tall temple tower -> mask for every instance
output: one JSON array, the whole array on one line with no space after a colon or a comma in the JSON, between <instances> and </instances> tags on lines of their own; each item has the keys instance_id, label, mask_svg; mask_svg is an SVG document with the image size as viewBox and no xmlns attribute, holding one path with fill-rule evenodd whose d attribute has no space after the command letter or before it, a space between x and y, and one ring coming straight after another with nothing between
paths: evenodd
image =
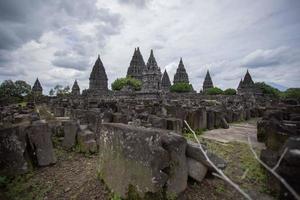
<instances>
[{"instance_id":1,"label":"tall temple tower","mask_svg":"<svg viewBox=\"0 0 300 200\"><path fill-rule=\"evenodd\" d=\"M43 89L40 83L38 78L37 78L32 88L32 91L34 95L42 95Z\"/></svg>"},{"instance_id":2,"label":"tall temple tower","mask_svg":"<svg viewBox=\"0 0 300 200\"><path fill-rule=\"evenodd\" d=\"M142 91L147 92L156 92L160 90L161 88L161 73L160 69L157 64L157 63L153 54L153 50L151 50L150 56L147 63L145 70L143 72L142 87Z\"/></svg>"},{"instance_id":3,"label":"tall temple tower","mask_svg":"<svg viewBox=\"0 0 300 200\"><path fill-rule=\"evenodd\" d=\"M90 75L89 82L89 91L96 94L102 94L107 92L108 90L108 79L106 74L105 69L99 55L93 67L92 71Z\"/></svg>"},{"instance_id":4,"label":"tall temple tower","mask_svg":"<svg viewBox=\"0 0 300 200\"><path fill-rule=\"evenodd\" d=\"M208 69L207 71L204 82L203 83L203 92L207 91L207 89L215 87L213 85L213 83Z\"/></svg>"},{"instance_id":5,"label":"tall temple tower","mask_svg":"<svg viewBox=\"0 0 300 200\"><path fill-rule=\"evenodd\" d=\"M130 62L130 66L128 68L127 73L127 77L131 77L139 80L142 81L143 70L145 69L145 63L142 55L139 49L139 47L137 47L134 51L134 53Z\"/></svg>"},{"instance_id":6,"label":"tall temple tower","mask_svg":"<svg viewBox=\"0 0 300 200\"><path fill-rule=\"evenodd\" d=\"M77 80L75 80L73 85L72 88L71 94L75 96L79 96L80 94L80 88L77 82Z\"/></svg>"},{"instance_id":7,"label":"tall temple tower","mask_svg":"<svg viewBox=\"0 0 300 200\"><path fill-rule=\"evenodd\" d=\"M171 82L168 75L167 71L165 70L163 74L162 80L161 82L161 86L163 91L169 91L171 86Z\"/></svg>"},{"instance_id":8,"label":"tall temple tower","mask_svg":"<svg viewBox=\"0 0 300 200\"><path fill-rule=\"evenodd\" d=\"M242 78L239 84L237 89L237 93L240 95L247 94L260 94L262 93L259 88L257 88L253 81L251 76L248 70L247 71L245 75L243 81Z\"/></svg>"},{"instance_id":9,"label":"tall temple tower","mask_svg":"<svg viewBox=\"0 0 300 200\"><path fill-rule=\"evenodd\" d=\"M183 63L182 58L181 58L176 72L174 76L174 80L173 81L174 84L182 82L183 83L189 83L189 80L188 75L185 68Z\"/></svg>"}]
</instances>

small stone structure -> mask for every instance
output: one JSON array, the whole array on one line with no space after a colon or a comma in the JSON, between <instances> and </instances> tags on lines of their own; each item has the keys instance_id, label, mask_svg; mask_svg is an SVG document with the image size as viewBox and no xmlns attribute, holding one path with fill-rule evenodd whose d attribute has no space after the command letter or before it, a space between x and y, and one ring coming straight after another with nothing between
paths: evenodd
<instances>
[{"instance_id":1,"label":"small stone structure","mask_svg":"<svg viewBox=\"0 0 300 200\"><path fill-rule=\"evenodd\" d=\"M161 82L162 90L166 92L169 92L171 86L171 82L168 74L166 70L165 70L163 74L162 80Z\"/></svg>"},{"instance_id":2,"label":"small stone structure","mask_svg":"<svg viewBox=\"0 0 300 200\"><path fill-rule=\"evenodd\" d=\"M156 92L160 90L161 90L161 72L159 67L158 66L153 53L153 50L151 50L150 56L147 63L145 70L143 72L142 87L142 91L147 93Z\"/></svg>"},{"instance_id":3,"label":"small stone structure","mask_svg":"<svg viewBox=\"0 0 300 200\"><path fill-rule=\"evenodd\" d=\"M93 67L92 71L90 75L89 82L89 91L88 89L89 94L91 94L95 95L95 94L99 95L104 94L108 92L108 79L106 74L105 69L99 55Z\"/></svg>"},{"instance_id":4,"label":"small stone structure","mask_svg":"<svg viewBox=\"0 0 300 200\"><path fill-rule=\"evenodd\" d=\"M141 81L143 80L142 75L143 77L143 71L145 70L146 66L142 55L138 46L134 51L134 53L130 62L130 66L128 68L127 73L127 77L131 77L137 79Z\"/></svg>"},{"instance_id":5,"label":"small stone structure","mask_svg":"<svg viewBox=\"0 0 300 200\"><path fill-rule=\"evenodd\" d=\"M174 84L179 83L189 83L189 80L188 75L185 68L181 57L180 60L176 73L175 73L173 82Z\"/></svg>"},{"instance_id":6,"label":"small stone structure","mask_svg":"<svg viewBox=\"0 0 300 200\"><path fill-rule=\"evenodd\" d=\"M80 88L77 82L77 80L75 80L73 86L72 87L71 94L74 96L79 96L80 94Z\"/></svg>"},{"instance_id":7,"label":"small stone structure","mask_svg":"<svg viewBox=\"0 0 300 200\"><path fill-rule=\"evenodd\" d=\"M209 89L214 87L210 74L208 69L203 83L203 92L205 92Z\"/></svg>"},{"instance_id":8,"label":"small stone structure","mask_svg":"<svg viewBox=\"0 0 300 200\"><path fill-rule=\"evenodd\" d=\"M33 94L39 96L37 95L42 95L43 89L38 78L37 78L32 88L32 90Z\"/></svg>"}]
</instances>

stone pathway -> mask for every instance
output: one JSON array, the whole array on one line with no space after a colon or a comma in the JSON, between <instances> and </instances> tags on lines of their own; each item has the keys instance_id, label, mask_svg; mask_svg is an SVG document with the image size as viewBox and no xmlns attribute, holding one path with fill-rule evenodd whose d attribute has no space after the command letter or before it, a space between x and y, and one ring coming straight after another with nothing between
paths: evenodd
<instances>
[{"instance_id":1,"label":"stone pathway","mask_svg":"<svg viewBox=\"0 0 300 200\"><path fill-rule=\"evenodd\" d=\"M261 143L257 141L257 136L256 138L257 130L256 125L257 119L251 119L251 120L243 122L230 124L230 125L229 129L217 129L206 131L201 136L201 137L218 141L223 143L227 143L235 141L240 142L247 143L248 145L248 137L249 135L253 146L259 149L261 149L265 148L265 147L264 143Z\"/></svg>"}]
</instances>

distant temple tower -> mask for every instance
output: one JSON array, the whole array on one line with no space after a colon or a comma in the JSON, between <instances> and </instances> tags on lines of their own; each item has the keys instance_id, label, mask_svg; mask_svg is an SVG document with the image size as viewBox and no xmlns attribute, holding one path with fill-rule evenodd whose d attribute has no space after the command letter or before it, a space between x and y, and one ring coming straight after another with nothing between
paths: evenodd
<instances>
[{"instance_id":1,"label":"distant temple tower","mask_svg":"<svg viewBox=\"0 0 300 200\"><path fill-rule=\"evenodd\" d=\"M213 83L208 69L207 71L204 82L203 83L203 92L207 91L207 89L215 87L213 85Z\"/></svg>"},{"instance_id":2,"label":"distant temple tower","mask_svg":"<svg viewBox=\"0 0 300 200\"><path fill-rule=\"evenodd\" d=\"M134 50L134 53L130 62L130 66L128 68L127 73L127 77L131 77L139 80L142 81L143 71L145 68L145 63L142 55L139 49L139 47L136 47L138 48Z\"/></svg>"},{"instance_id":3,"label":"distant temple tower","mask_svg":"<svg viewBox=\"0 0 300 200\"><path fill-rule=\"evenodd\" d=\"M40 83L38 78L37 78L32 88L32 91L34 95L42 95L43 89Z\"/></svg>"},{"instance_id":4,"label":"distant temple tower","mask_svg":"<svg viewBox=\"0 0 300 200\"><path fill-rule=\"evenodd\" d=\"M72 88L71 94L75 96L81 95L80 94L80 88L77 82L77 80L75 80L73 85Z\"/></svg>"},{"instance_id":5,"label":"distant temple tower","mask_svg":"<svg viewBox=\"0 0 300 200\"><path fill-rule=\"evenodd\" d=\"M250 74L248 70L247 69L246 75L245 73L244 79L240 81L237 89L237 93L240 95L245 94L261 94L261 93L260 89L257 88L254 83Z\"/></svg>"},{"instance_id":6,"label":"distant temple tower","mask_svg":"<svg viewBox=\"0 0 300 200\"><path fill-rule=\"evenodd\" d=\"M181 58L176 72L174 76L173 84L174 82L174 84L182 82L185 83L189 83L188 75L185 68L183 63L182 58Z\"/></svg>"},{"instance_id":7,"label":"distant temple tower","mask_svg":"<svg viewBox=\"0 0 300 200\"><path fill-rule=\"evenodd\" d=\"M153 54L153 50L151 50L150 56L147 63L145 70L143 72L142 91L147 92L156 92L160 90L161 88L161 73L160 69L157 64L157 63Z\"/></svg>"},{"instance_id":8,"label":"distant temple tower","mask_svg":"<svg viewBox=\"0 0 300 200\"><path fill-rule=\"evenodd\" d=\"M96 94L102 94L107 92L108 90L108 79L106 74L105 69L99 55L93 67L92 71L90 75L89 82L89 91Z\"/></svg>"},{"instance_id":9,"label":"distant temple tower","mask_svg":"<svg viewBox=\"0 0 300 200\"><path fill-rule=\"evenodd\" d=\"M169 91L171 86L171 82L168 75L167 71L165 70L163 74L162 80L161 83L162 90L167 91Z\"/></svg>"}]
</instances>

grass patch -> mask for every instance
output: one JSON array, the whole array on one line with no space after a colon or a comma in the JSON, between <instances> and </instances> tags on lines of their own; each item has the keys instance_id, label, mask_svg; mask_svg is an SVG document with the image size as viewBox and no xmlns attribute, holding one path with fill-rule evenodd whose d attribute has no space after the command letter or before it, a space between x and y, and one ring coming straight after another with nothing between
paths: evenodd
<instances>
[{"instance_id":1,"label":"grass patch","mask_svg":"<svg viewBox=\"0 0 300 200\"><path fill-rule=\"evenodd\" d=\"M237 142L232 142L224 144L210 140L204 140L209 150L227 161L228 164L226 170L225 168L224 173L243 188L247 190L252 190L254 189L265 193L269 193L267 189L267 175L265 169L261 167L258 161L254 157L248 145L243 143ZM259 154L258 150L257 152L258 156Z\"/></svg>"},{"instance_id":2,"label":"grass patch","mask_svg":"<svg viewBox=\"0 0 300 200\"><path fill-rule=\"evenodd\" d=\"M6 182L5 189L5 195L8 199L21 200L31 200L33 199L38 200L42 200L46 194L46 193L50 191L53 186L52 184L48 183L46 183L42 180L35 178L34 179L34 174L33 172L29 172L29 173L22 175L17 176L12 178Z\"/></svg>"}]
</instances>

